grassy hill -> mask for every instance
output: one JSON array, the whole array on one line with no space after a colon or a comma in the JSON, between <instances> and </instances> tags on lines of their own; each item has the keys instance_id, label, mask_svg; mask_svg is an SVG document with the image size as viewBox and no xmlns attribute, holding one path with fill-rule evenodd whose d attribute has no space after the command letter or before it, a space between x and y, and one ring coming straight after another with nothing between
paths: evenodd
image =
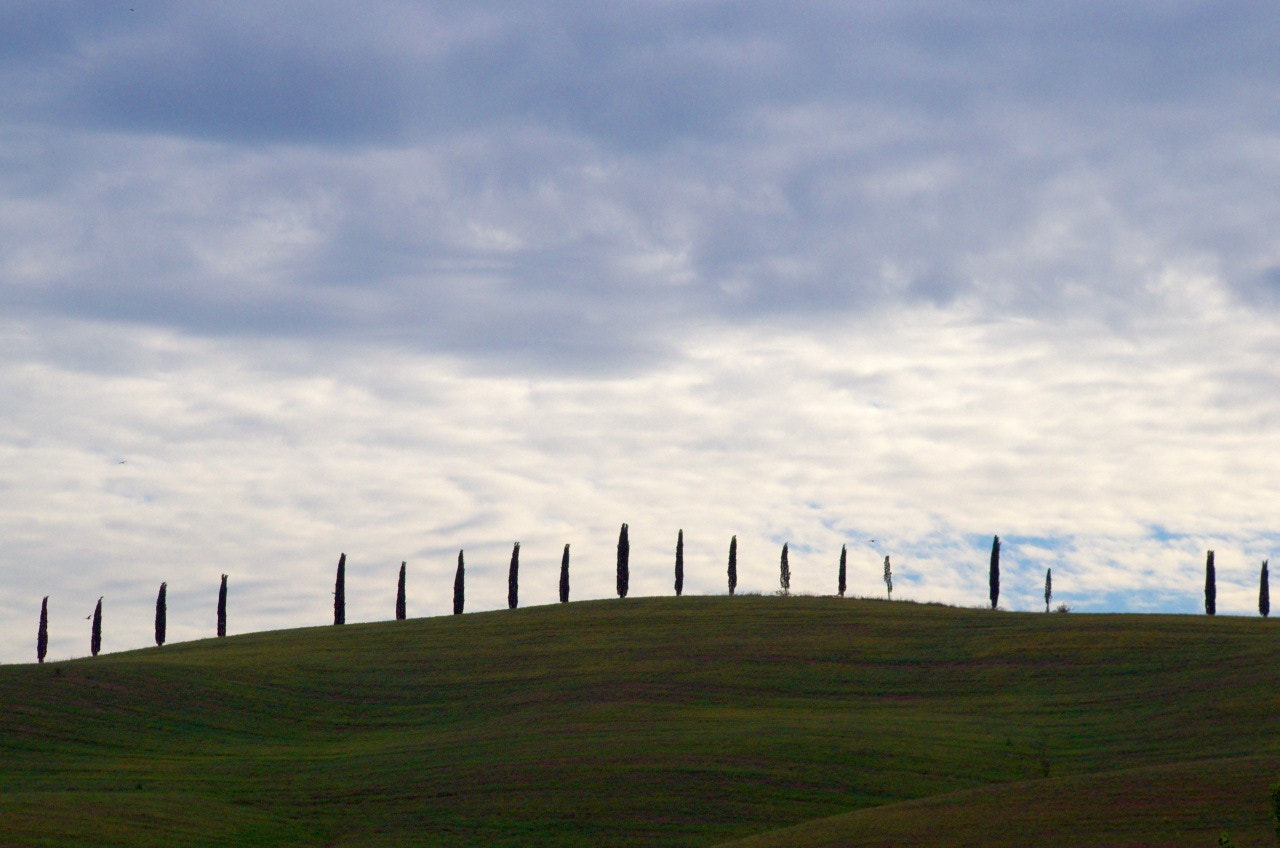
<instances>
[{"instance_id":1,"label":"grassy hill","mask_svg":"<svg viewBox=\"0 0 1280 848\"><path fill-rule=\"evenodd\" d=\"M0 666L0 842L7 845L686 846L986 845L1213 845L1225 829L1238 847L1273 845L1267 788L1280 773L1280 633L1275 622L1231 617L996 613L917 604L801 597L688 597L597 601L450 617L251 634L39 666Z\"/></svg>"}]
</instances>

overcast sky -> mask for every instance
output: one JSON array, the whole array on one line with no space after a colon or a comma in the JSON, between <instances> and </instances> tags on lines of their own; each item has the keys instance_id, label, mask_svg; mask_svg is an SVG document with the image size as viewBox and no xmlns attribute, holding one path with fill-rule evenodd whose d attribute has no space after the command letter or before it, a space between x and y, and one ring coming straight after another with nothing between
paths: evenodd
<instances>
[{"instance_id":1,"label":"overcast sky","mask_svg":"<svg viewBox=\"0 0 1280 848\"><path fill-rule=\"evenodd\" d=\"M1256 2L626 2L15 2L0 4L0 662L32 662L40 598L49 595L52 659L86 655L93 602L104 595L104 651L150 645L154 594L168 581L170 641L211 636L219 575L230 574L230 633L328 623L336 559L347 552L348 622L392 618L398 564L407 560L410 616L447 614L457 550L466 549L468 611L504 607L510 545L522 542L521 605L554 602L561 546L571 542L573 598L611 597L618 526L630 523L633 595L670 594L676 531L685 530L688 593L723 593L729 537L739 537L740 591L776 591L780 545L790 542L793 591L833 594L841 544L849 545L851 595L883 596L882 560L891 555L895 598L983 606L991 535L1003 537L1002 607L1042 611L1046 567L1058 601L1081 611L1202 611L1205 550L1216 549L1219 613L1256 615L1259 565L1280 548L1280 107L1280 4Z\"/></svg>"}]
</instances>

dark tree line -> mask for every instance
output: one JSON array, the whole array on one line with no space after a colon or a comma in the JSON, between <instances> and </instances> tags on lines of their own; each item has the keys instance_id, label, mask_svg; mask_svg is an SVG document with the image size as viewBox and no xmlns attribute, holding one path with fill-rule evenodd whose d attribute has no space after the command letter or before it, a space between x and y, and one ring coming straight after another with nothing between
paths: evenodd
<instances>
[{"instance_id":1,"label":"dark tree line","mask_svg":"<svg viewBox=\"0 0 1280 848\"><path fill-rule=\"evenodd\" d=\"M628 525L624 522L621 527L617 548L616 573L616 587L619 598L626 598L629 588L629 552L630 548L628 536Z\"/></svg>"},{"instance_id":2,"label":"dark tree line","mask_svg":"<svg viewBox=\"0 0 1280 848\"><path fill-rule=\"evenodd\" d=\"M1214 559L1214 550L1207 551L1205 575L1204 601L1206 615L1216 615L1216 579Z\"/></svg>"},{"instance_id":3,"label":"dark tree line","mask_svg":"<svg viewBox=\"0 0 1280 848\"><path fill-rule=\"evenodd\" d=\"M518 579L520 542L514 543L509 566L508 585L508 609L516 609L518 605Z\"/></svg>"},{"instance_id":4,"label":"dark tree line","mask_svg":"<svg viewBox=\"0 0 1280 848\"><path fill-rule=\"evenodd\" d=\"M1000 588L1000 572L999 568L1000 552L1000 540L998 535L993 537L989 569L989 593L990 605L993 610L997 608Z\"/></svg>"},{"instance_id":5,"label":"dark tree line","mask_svg":"<svg viewBox=\"0 0 1280 848\"><path fill-rule=\"evenodd\" d=\"M155 620L155 641L158 647L165 643L167 627L167 583L161 582L156 601Z\"/></svg>"},{"instance_id":6,"label":"dark tree line","mask_svg":"<svg viewBox=\"0 0 1280 848\"><path fill-rule=\"evenodd\" d=\"M681 528L678 533L675 557L675 573L674 590L677 597L682 596L684 577L684 548L683 531Z\"/></svg>"},{"instance_id":7,"label":"dark tree line","mask_svg":"<svg viewBox=\"0 0 1280 848\"><path fill-rule=\"evenodd\" d=\"M560 572L559 587L559 599L561 603L568 603L570 595L569 566L570 564L570 545L566 543L563 549Z\"/></svg>"},{"instance_id":8,"label":"dark tree line","mask_svg":"<svg viewBox=\"0 0 1280 848\"><path fill-rule=\"evenodd\" d=\"M345 576L346 554L342 553L339 560L335 581L334 598L334 625L345 625Z\"/></svg>"},{"instance_id":9,"label":"dark tree line","mask_svg":"<svg viewBox=\"0 0 1280 848\"><path fill-rule=\"evenodd\" d=\"M737 583L737 539L735 534L731 539L729 550L727 570L728 586L728 591L731 596L735 594Z\"/></svg>"},{"instance_id":10,"label":"dark tree line","mask_svg":"<svg viewBox=\"0 0 1280 848\"><path fill-rule=\"evenodd\" d=\"M405 620L407 615L406 598L406 571L407 563L403 560L399 571L397 587L396 604L395 610L396 620Z\"/></svg>"}]
</instances>

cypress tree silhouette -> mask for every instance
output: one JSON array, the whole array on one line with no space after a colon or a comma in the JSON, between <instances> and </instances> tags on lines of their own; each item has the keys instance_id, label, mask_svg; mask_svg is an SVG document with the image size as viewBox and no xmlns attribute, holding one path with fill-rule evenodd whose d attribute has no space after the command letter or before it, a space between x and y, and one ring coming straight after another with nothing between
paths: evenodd
<instances>
[{"instance_id":1,"label":"cypress tree silhouette","mask_svg":"<svg viewBox=\"0 0 1280 848\"><path fill-rule=\"evenodd\" d=\"M225 637L226 633L226 614L227 592L227 582L228 576L222 573L218 596L217 609L217 637Z\"/></svg>"},{"instance_id":2,"label":"cypress tree silhouette","mask_svg":"<svg viewBox=\"0 0 1280 848\"><path fill-rule=\"evenodd\" d=\"M37 655L38 663L43 663L46 657L48 641L48 619L47 606L48 596L45 596L42 601L41 610L39 620L37 638Z\"/></svg>"},{"instance_id":3,"label":"cypress tree silhouette","mask_svg":"<svg viewBox=\"0 0 1280 848\"><path fill-rule=\"evenodd\" d=\"M345 553L341 553L337 569L335 581L334 600L334 625L345 625Z\"/></svg>"},{"instance_id":4,"label":"cypress tree silhouette","mask_svg":"<svg viewBox=\"0 0 1280 848\"><path fill-rule=\"evenodd\" d=\"M1000 556L1000 541L997 534L993 539L990 558L989 581L989 592L990 602L992 610L997 609L1000 586L999 560Z\"/></svg>"},{"instance_id":5,"label":"cypress tree silhouette","mask_svg":"<svg viewBox=\"0 0 1280 848\"><path fill-rule=\"evenodd\" d=\"M727 572L729 593L731 596L735 594L737 582L737 544L736 535L731 538L729 551Z\"/></svg>"},{"instance_id":6,"label":"cypress tree silhouette","mask_svg":"<svg viewBox=\"0 0 1280 848\"><path fill-rule=\"evenodd\" d=\"M100 597L97 602L92 618L91 635L91 656L97 656L101 649L102 623L102 597Z\"/></svg>"},{"instance_id":7,"label":"cypress tree silhouette","mask_svg":"<svg viewBox=\"0 0 1280 848\"><path fill-rule=\"evenodd\" d=\"M407 563L402 561L398 578L396 602L396 620L405 620L407 616L406 605L406 571Z\"/></svg>"},{"instance_id":8,"label":"cypress tree silhouette","mask_svg":"<svg viewBox=\"0 0 1280 848\"><path fill-rule=\"evenodd\" d=\"M160 586L156 601L155 620L155 639L157 646L163 646L165 641L167 625L167 583L162 582Z\"/></svg>"},{"instance_id":9,"label":"cypress tree silhouette","mask_svg":"<svg viewBox=\"0 0 1280 848\"><path fill-rule=\"evenodd\" d=\"M1206 570L1204 594L1205 602L1205 610L1206 614L1211 616L1216 614L1216 580L1214 560L1214 551L1210 550L1207 552L1206 565Z\"/></svg>"},{"instance_id":10,"label":"cypress tree silhouette","mask_svg":"<svg viewBox=\"0 0 1280 848\"><path fill-rule=\"evenodd\" d=\"M1052 593L1052 587L1051 568L1046 570L1046 574L1044 592L1044 598L1046 606L1046 612L1050 612L1050 608Z\"/></svg>"},{"instance_id":11,"label":"cypress tree silhouette","mask_svg":"<svg viewBox=\"0 0 1280 848\"><path fill-rule=\"evenodd\" d=\"M1264 617L1269 617L1269 583L1268 560L1264 560L1261 567L1259 595L1259 612Z\"/></svg>"},{"instance_id":12,"label":"cypress tree silhouette","mask_svg":"<svg viewBox=\"0 0 1280 848\"><path fill-rule=\"evenodd\" d=\"M780 585L782 594L789 595L790 583L790 573L788 551L788 543L784 543L781 553L780 564Z\"/></svg>"},{"instance_id":13,"label":"cypress tree silhouette","mask_svg":"<svg viewBox=\"0 0 1280 848\"><path fill-rule=\"evenodd\" d=\"M846 581L846 575L847 553L846 546L842 544L842 548L839 561L838 578L838 592L840 597L844 596L847 588Z\"/></svg>"},{"instance_id":14,"label":"cypress tree silhouette","mask_svg":"<svg viewBox=\"0 0 1280 848\"><path fill-rule=\"evenodd\" d=\"M683 530L679 529L675 557L675 576L674 589L677 597L682 595L684 576L684 553Z\"/></svg>"},{"instance_id":15,"label":"cypress tree silhouette","mask_svg":"<svg viewBox=\"0 0 1280 848\"><path fill-rule=\"evenodd\" d=\"M569 577L570 551L570 546L567 542L564 546L561 563L559 587L559 599L561 603L567 603L569 599L570 588Z\"/></svg>"},{"instance_id":16,"label":"cypress tree silhouette","mask_svg":"<svg viewBox=\"0 0 1280 848\"><path fill-rule=\"evenodd\" d=\"M891 567L890 562L890 558L887 554L884 559L883 572L883 579L886 585L888 600L891 600L892 588L893 588Z\"/></svg>"},{"instance_id":17,"label":"cypress tree silhouette","mask_svg":"<svg viewBox=\"0 0 1280 848\"><path fill-rule=\"evenodd\" d=\"M453 613L456 615L462 615L464 608L464 592L465 574L463 550L460 550L458 556L457 567L455 575L453 599Z\"/></svg>"},{"instance_id":18,"label":"cypress tree silhouette","mask_svg":"<svg viewBox=\"0 0 1280 848\"><path fill-rule=\"evenodd\" d=\"M520 542L515 542L511 557L509 569L508 590L508 605L509 609L516 609L518 605L518 580L519 560Z\"/></svg>"},{"instance_id":19,"label":"cypress tree silhouette","mask_svg":"<svg viewBox=\"0 0 1280 848\"><path fill-rule=\"evenodd\" d=\"M621 527L617 548L616 583L617 593L620 598L626 598L629 587L629 548L628 525L624 522Z\"/></svg>"}]
</instances>

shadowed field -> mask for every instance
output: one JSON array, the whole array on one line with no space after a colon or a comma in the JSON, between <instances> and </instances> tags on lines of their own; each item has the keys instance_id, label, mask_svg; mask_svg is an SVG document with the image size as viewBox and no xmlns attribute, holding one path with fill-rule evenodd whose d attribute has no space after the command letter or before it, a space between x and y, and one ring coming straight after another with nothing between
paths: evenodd
<instances>
[{"instance_id":1,"label":"shadowed field","mask_svg":"<svg viewBox=\"0 0 1280 848\"><path fill-rule=\"evenodd\" d=\"M0 667L0 842L18 845L739 845L1055 845L1213 845L1224 828L1238 847L1273 844L1266 790L1280 772L1280 630L1270 621L1232 617L1024 614L833 598L689 597L597 601L450 617L253 634L52 664Z\"/></svg>"}]
</instances>

